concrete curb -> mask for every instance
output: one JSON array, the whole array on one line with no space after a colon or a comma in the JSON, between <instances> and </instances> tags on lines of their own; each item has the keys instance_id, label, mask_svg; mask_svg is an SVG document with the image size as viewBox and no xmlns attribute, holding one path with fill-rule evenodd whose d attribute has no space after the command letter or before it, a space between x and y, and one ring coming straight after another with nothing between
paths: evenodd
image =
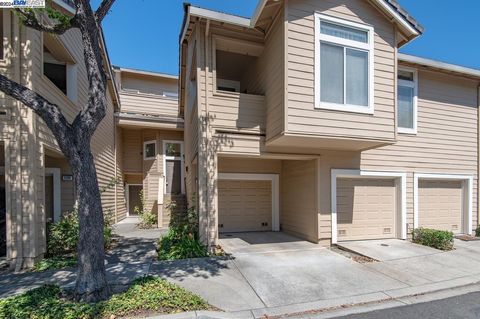
<instances>
[{"instance_id":1,"label":"concrete curb","mask_svg":"<svg viewBox=\"0 0 480 319\"><path fill-rule=\"evenodd\" d=\"M291 317L309 315L313 315L317 318L330 318L352 314L384 309L437 300L470 293L480 290L480 276L469 276L438 283L420 286L396 289L383 292L379 292L343 298L337 298L312 302L258 309L254 309L250 311L232 312L222 312L204 311L188 312L176 314L147 317L150 319L253 319L282 317L280 316Z\"/></svg>"}]
</instances>

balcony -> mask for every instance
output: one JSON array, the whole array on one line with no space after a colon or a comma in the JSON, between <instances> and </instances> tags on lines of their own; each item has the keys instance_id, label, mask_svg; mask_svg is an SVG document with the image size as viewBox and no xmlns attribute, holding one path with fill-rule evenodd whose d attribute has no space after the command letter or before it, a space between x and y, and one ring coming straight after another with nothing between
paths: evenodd
<instances>
[{"instance_id":1,"label":"balcony","mask_svg":"<svg viewBox=\"0 0 480 319\"><path fill-rule=\"evenodd\" d=\"M247 94L243 93L227 92L218 91L210 98L209 107L212 127L218 130L237 132L265 133L266 114L265 103L265 97L260 95Z\"/></svg>"}]
</instances>

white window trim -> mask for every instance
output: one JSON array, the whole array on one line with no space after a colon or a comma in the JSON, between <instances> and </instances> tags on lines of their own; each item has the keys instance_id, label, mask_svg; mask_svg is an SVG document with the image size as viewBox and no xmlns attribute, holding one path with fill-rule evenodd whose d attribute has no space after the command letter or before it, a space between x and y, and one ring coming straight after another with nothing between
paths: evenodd
<instances>
[{"instance_id":1,"label":"white window trim","mask_svg":"<svg viewBox=\"0 0 480 319\"><path fill-rule=\"evenodd\" d=\"M416 135L418 131L417 127L418 117L418 70L413 68L404 67L400 67L399 70L413 73L413 82L405 80L397 80L397 87L403 86L412 88L414 89L413 106L413 128L404 128L399 126L397 121L397 127L398 133ZM397 95L397 115L398 113L398 94ZM398 87L396 91L398 92Z\"/></svg>"},{"instance_id":2,"label":"white window trim","mask_svg":"<svg viewBox=\"0 0 480 319\"><path fill-rule=\"evenodd\" d=\"M419 180L437 180L458 181L462 181L463 193L462 224L462 232L465 234L472 235L472 218L473 196L473 175L451 174L442 174L420 173L414 173L414 229L419 227Z\"/></svg>"},{"instance_id":3,"label":"white window trim","mask_svg":"<svg viewBox=\"0 0 480 319\"><path fill-rule=\"evenodd\" d=\"M374 29L372 26L336 18L318 13L315 13L314 18L315 16L315 109L324 109L367 114L374 114L374 67L375 63L374 58ZM320 59L320 43L321 41L367 51L368 52L369 72L369 78L368 82L369 88L368 92L369 96L369 101L368 106L362 106L321 102L320 89L321 82ZM363 43L346 39L343 39L327 35L321 34L321 28L320 21L322 20L362 30L368 32L368 43ZM343 97L346 98L345 92ZM346 72L345 67L343 72ZM346 90L345 85L343 90Z\"/></svg>"},{"instance_id":4,"label":"white window trim","mask_svg":"<svg viewBox=\"0 0 480 319\"><path fill-rule=\"evenodd\" d=\"M155 140L151 140L149 141L145 141L143 144L143 159L146 160L155 160L158 153L157 150L157 141ZM151 157L147 157L147 155L146 148L147 144L155 144L155 155Z\"/></svg>"},{"instance_id":5,"label":"white window trim","mask_svg":"<svg viewBox=\"0 0 480 319\"><path fill-rule=\"evenodd\" d=\"M240 180L271 181L272 185L272 231L280 231L279 206L279 174L254 174L232 173L218 173L218 180ZM218 208L216 217L218 222Z\"/></svg>"},{"instance_id":6,"label":"white window trim","mask_svg":"<svg viewBox=\"0 0 480 319\"><path fill-rule=\"evenodd\" d=\"M407 187L406 182L407 174L403 172L389 172L369 171L365 171L353 169L332 169L331 174L331 210L332 216L331 220L332 240L332 244L336 244L338 241L337 218L337 178L377 178L394 179L397 191L396 195L397 211L395 218L395 226L396 237L404 240L407 239L406 208L406 189Z\"/></svg>"},{"instance_id":7,"label":"white window trim","mask_svg":"<svg viewBox=\"0 0 480 319\"><path fill-rule=\"evenodd\" d=\"M163 184L164 194L166 194L167 185L166 184L167 181L165 173L166 167L166 161L169 160L180 160L181 162L181 193L185 195L185 183L184 178L185 180L184 171L184 145L183 141L179 140L163 140L163 146L162 144L163 152L163 166L164 170L163 174L165 177L163 180ZM180 144L181 150L181 155L180 157L176 156L167 156L166 153L166 145L167 143L176 144ZM163 198L162 196L162 200L163 202Z\"/></svg>"},{"instance_id":8,"label":"white window trim","mask_svg":"<svg viewBox=\"0 0 480 319\"><path fill-rule=\"evenodd\" d=\"M128 218L131 214L132 216L134 212L130 212L129 199L130 190L129 189L130 186L142 186L142 191L143 189L143 184L127 183L126 184L126 198L127 212L127 216Z\"/></svg>"}]
</instances>

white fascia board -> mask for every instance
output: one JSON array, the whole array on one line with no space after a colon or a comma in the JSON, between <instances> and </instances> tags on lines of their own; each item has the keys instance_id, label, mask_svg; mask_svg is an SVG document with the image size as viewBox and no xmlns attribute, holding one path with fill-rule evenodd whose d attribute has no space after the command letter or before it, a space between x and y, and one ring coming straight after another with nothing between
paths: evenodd
<instances>
[{"instance_id":1,"label":"white fascia board","mask_svg":"<svg viewBox=\"0 0 480 319\"><path fill-rule=\"evenodd\" d=\"M115 66L114 68L122 72L151 76L164 78L173 79L178 79L178 75L174 75L162 73L150 71L140 70L130 68L126 68L120 67Z\"/></svg>"},{"instance_id":2,"label":"white fascia board","mask_svg":"<svg viewBox=\"0 0 480 319\"><path fill-rule=\"evenodd\" d=\"M227 23L244 27L250 27L250 19L238 16L228 14L211 10L206 9L192 6L189 6L189 12L190 16L195 16L200 18L204 18L210 20Z\"/></svg>"},{"instance_id":3,"label":"white fascia board","mask_svg":"<svg viewBox=\"0 0 480 319\"><path fill-rule=\"evenodd\" d=\"M480 77L480 70L465 67L448 63L443 62L425 58L399 53L398 56L399 61L416 64L422 65L451 72L455 72L467 75L476 77Z\"/></svg>"},{"instance_id":4,"label":"white fascia board","mask_svg":"<svg viewBox=\"0 0 480 319\"><path fill-rule=\"evenodd\" d=\"M267 0L260 0L257 5L251 20L251 24L250 25L251 27L255 27L256 24L267 2Z\"/></svg>"}]
</instances>

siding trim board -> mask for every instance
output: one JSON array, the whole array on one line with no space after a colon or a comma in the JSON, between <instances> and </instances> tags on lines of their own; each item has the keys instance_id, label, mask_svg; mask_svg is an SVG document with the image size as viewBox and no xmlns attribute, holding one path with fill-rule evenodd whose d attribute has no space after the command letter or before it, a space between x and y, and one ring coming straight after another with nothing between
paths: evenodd
<instances>
[{"instance_id":1,"label":"siding trim board","mask_svg":"<svg viewBox=\"0 0 480 319\"><path fill-rule=\"evenodd\" d=\"M397 211L395 221L396 237L404 240L407 239L407 223L406 225L407 217L406 211L407 187L407 174L403 172L392 172L368 171L353 169L331 169L331 227L331 236L332 244L336 244L338 241L337 226L337 179L342 178L372 178L377 179L381 178L388 179L394 179L397 192Z\"/></svg>"},{"instance_id":2,"label":"siding trim board","mask_svg":"<svg viewBox=\"0 0 480 319\"><path fill-rule=\"evenodd\" d=\"M280 231L280 221L279 206L280 208L279 199L279 195L280 191L279 184L279 174L254 174L232 173L218 173L218 180L264 180L271 181L272 185L272 231Z\"/></svg>"},{"instance_id":3,"label":"siding trim board","mask_svg":"<svg viewBox=\"0 0 480 319\"><path fill-rule=\"evenodd\" d=\"M474 175L446 174L415 173L414 176L414 229L419 228L419 180L458 181L462 181L463 193L462 225L462 230L464 234L472 235L472 229L473 225L472 221L473 199L473 189Z\"/></svg>"}]
</instances>

